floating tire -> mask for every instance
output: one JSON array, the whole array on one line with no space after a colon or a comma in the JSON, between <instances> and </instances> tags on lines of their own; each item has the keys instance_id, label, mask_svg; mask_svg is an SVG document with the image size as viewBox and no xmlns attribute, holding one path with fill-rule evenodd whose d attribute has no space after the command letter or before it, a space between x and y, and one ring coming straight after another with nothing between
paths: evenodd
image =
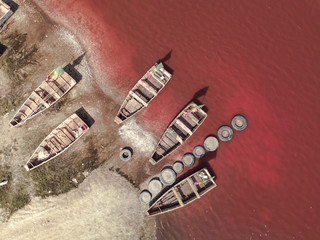
<instances>
[{"instance_id":1,"label":"floating tire","mask_svg":"<svg viewBox=\"0 0 320 240\"><path fill-rule=\"evenodd\" d=\"M218 132L218 136L221 141L227 142L231 140L233 136L233 130L228 126L223 126L219 128Z\"/></svg>"},{"instance_id":2,"label":"floating tire","mask_svg":"<svg viewBox=\"0 0 320 240\"><path fill-rule=\"evenodd\" d=\"M204 148L208 151L213 151L217 150L217 149L219 146L219 142L217 138L213 136L210 136L206 138L204 142Z\"/></svg>"},{"instance_id":3,"label":"floating tire","mask_svg":"<svg viewBox=\"0 0 320 240\"><path fill-rule=\"evenodd\" d=\"M161 191L163 186L161 182L158 178L154 178L150 180L148 184L148 188L149 192L151 192L152 195L155 196Z\"/></svg>"},{"instance_id":4,"label":"floating tire","mask_svg":"<svg viewBox=\"0 0 320 240\"><path fill-rule=\"evenodd\" d=\"M187 167L190 167L194 165L195 161L195 156L191 153L188 153L184 154L184 155L182 159L183 164Z\"/></svg>"},{"instance_id":5,"label":"floating tire","mask_svg":"<svg viewBox=\"0 0 320 240\"><path fill-rule=\"evenodd\" d=\"M233 128L238 131L243 131L247 126L247 122L246 118L241 115L238 115L234 116L231 122Z\"/></svg>"},{"instance_id":6,"label":"floating tire","mask_svg":"<svg viewBox=\"0 0 320 240\"><path fill-rule=\"evenodd\" d=\"M174 170L170 167L166 167L161 171L160 176L160 180L164 186L165 185L168 186L173 184L176 180L176 174Z\"/></svg>"},{"instance_id":7,"label":"floating tire","mask_svg":"<svg viewBox=\"0 0 320 240\"><path fill-rule=\"evenodd\" d=\"M193 151L193 155L197 158L202 158L205 154L205 149L203 147L199 145L199 146L194 147Z\"/></svg>"},{"instance_id":8,"label":"floating tire","mask_svg":"<svg viewBox=\"0 0 320 240\"><path fill-rule=\"evenodd\" d=\"M147 190L144 190L140 193L139 198L140 202L144 204L147 204L151 201L152 197L151 193Z\"/></svg>"},{"instance_id":9,"label":"floating tire","mask_svg":"<svg viewBox=\"0 0 320 240\"><path fill-rule=\"evenodd\" d=\"M177 174L182 172L184 168L184 166L182 162L178 161L176 161L173 165L173 169Z\"/></svg>"},{"instance_id":10,"label":"floating tire","mask_svg":"<svg viewBox=\"0 0 320 240\"><path fill-rule=\"evenodd\" d=\"M132 151L131 153L130 149L126 148L124 148L120 151L120 155L119 156L122 161L126 161L125 162L130 160L132 156Z\"/></svg>"}]
</instances>

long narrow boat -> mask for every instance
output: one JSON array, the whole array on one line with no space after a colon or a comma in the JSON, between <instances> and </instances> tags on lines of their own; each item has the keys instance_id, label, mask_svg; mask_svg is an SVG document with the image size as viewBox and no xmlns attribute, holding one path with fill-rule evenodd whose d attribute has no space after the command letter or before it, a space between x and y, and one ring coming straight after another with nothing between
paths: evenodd
<instances>
[{"instance_id":1,"label":"long narrow boat","mask_svg":"<svg viewBox=\"0 0 320 240\"><path fill-rule=\"evenodd\" d=\"M155 149L149 161L154 165L163 159L184 143L198 128L203 122L206 119L207 115L201 108L197 108L202 106L198 106L193 102L192 102L186 106L170 124L168 128L165 131Z\"/></svg>"},{"instance_id":2,"label":"long narrow boat","mask_svg":"<svg viewBox=\"0 0 320 240\"><path fill-rule=\"evenodd\" d=\"M150 207L147 212L148 215L156 215L164 213L175 210L189 204L195 200L199 198L217 186L213 178L205 167L202 169L187 177L178 183L163 194L155 201L153 203Z\"/></svg>"},{"instance_id":3,"label":"long narrow boat","mask_svg":"<svg viewBox=\"0 0 320 240\"><path fill-rule=\"evenodd\" d=\"M7 4L1 0L0 1L0 27L8 20L13 13L13 12Z\"/></svg>"},{"instance_id":4,"label":"long narrow boat","mask_svg":"<svg viewBox=\"0 0 320 240\"><path fill-rule=\"evenodd\" d=\"M119 124L132 117L133 116L145 107L147 107L150 102L154 99L170 80L172 75L164 69L163 63L159 63L151 67L135 85L129 93L124 101L121 106L114 121Z\"/></svg>"},{"instance_id":5,"label":"long narrow boat","mask_svg":"<svg viewBox=\"0 0 320 240\"><path fill-rule=\"evenodd\" d=\"M49 108L51 106L64 96L77 82L66 72L61 68L63 67L59 67L54 70L48 75L46 80L41 83L41 85L34 90L29 97L23 104L10 122L10 126L14 127L21 125L30 119Z\"/></svg>"},{"instance_id":6,"label":"long narrow boat","mask_svg":"<svg viewBox=\"0 0 320 240\"><path fill-rule=\"evenodd\" d=\"M41 143L32 155L26 164L25 167L27 171L34 169L58 156L71 146L74 143L89 129L88 125L75 113L69 117L53 130Z\"/></svg>"}]
</instances>

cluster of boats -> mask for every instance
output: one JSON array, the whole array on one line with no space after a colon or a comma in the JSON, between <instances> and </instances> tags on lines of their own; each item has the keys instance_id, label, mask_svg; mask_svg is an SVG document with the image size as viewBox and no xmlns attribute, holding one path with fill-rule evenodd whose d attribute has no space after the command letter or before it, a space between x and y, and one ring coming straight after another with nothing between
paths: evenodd
<instances>
[{"instance_id":1,"label":"cluster of boats","mask_svg":"<svg viewBox=\"0 0 320 240\"><path fill-rule=\"evenodd\" d=\"M58 67L50 73L47 77L31 94L18 110L8 124L12 127L17 127L48 109L58 101L74 87L77 83L62 67ZM49 134L40 144L33 153L25 165L27 171L32 170L42 165L58 156L64 152L89 130L90 126L76 113L74 113L55 128ZM201 109L202 105L198 105L193 102L189 102L177 115L169 125L161 137L153 152L149 162L155 165L169 155L186 141L198 128L203 123L207 116L206 112ZM149 105L151 101L155 98L171 79L172 75L165 69L163 64L159 63L151 67L140 79L129 92L121 106L115 118L115 123L120 124L129 119ZM160 196L156 201L153 201L147 213L150 215L154 215L174 210L190 203L217 186L207 169L202 169L182 180ZM12 9L2 0L0 0L0 27L6 22L13 13Z\"/></svg>"},{"instance_id":2,"label":"cluster of boats","mask_svg":"<svg viewBox=\"0 0 320 240\"><path fill-rule=\"evenodd\" d=\"M190 203L199 198L206 193L216 187L214 179L206 168L204 168L185 178L155 199L155 201L152 201L147 212L148 215L155 215L165 213L182 207ZM205 105L198 105L191 101L187 106L182 109L168 126L161 137L153 152L149 162L155 165L169 155L186 141L198 128L204 121L207 116L206 112L201 108ZM115 121L118 124L122 123L136 114L150 103L166 85L171 78L171 74L165 69L162 63L159 63L149 69L146 73L135 85L129 93L118 111ZM140 195L141 202L148 203L151 199L151 192L144 190ZM159 183L160 188L163 186Z\"/></svg>"},{"instance_id":3,"label":"cluster of boats","mask_svg":"<svg viewBox=\"0 0 320 240\"><path fill-rule=\"evenodd\" d=\"M10 127L15 127L20 126L32 118L41 113L57 102L78 83L60 66L50 73L47 77L31 94L18 110L10 122ZM161 137L149 161L154 165L162 160L184 143L198 128L203 123L207 116L206 112L202 108L203 105L198 105L193 102L189 102L177 115L169 125ZM89 130L89 126L75 112L55 128L51 132L39 145L25 165L26 170L31 170L36 168L58 156L66 150ZM172 75L165 69L163 64L159 63L151 67L139 80L130 91L121 106L116 116L114 121L118 124L122 123L129 119L146 107L155 98L171 79ZM170 189L159 198L158 201L154 202L148 211L148 215L154 215L175 209L186 205L204 194L216 186L214 181L207 169L202 169L181 181Z\"/></svg>"}]
</instances>

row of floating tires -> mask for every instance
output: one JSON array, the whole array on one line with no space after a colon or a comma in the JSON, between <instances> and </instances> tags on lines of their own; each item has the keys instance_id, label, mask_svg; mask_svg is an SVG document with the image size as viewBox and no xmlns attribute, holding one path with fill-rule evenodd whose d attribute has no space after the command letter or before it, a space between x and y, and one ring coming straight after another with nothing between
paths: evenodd
<instances>
[{"instance_id":1,"label":"row of floating tires","mask_svg":"<svg viewBox=\"0 0 320 240\"><path fill-rule=\"evenodd\" d=\"M217 138L213 136L208 136L204 141L203 146L199 145L194 148L192 153L187 153L183 155L182 161L176 161L172 166L166 166L161 172L159 178L154 178L149 181L148 186L148 190L143 190L140 194L139 198L142 203L146 204L150 202L152 198L160 193L163 187L163 185L168 186L175 184L177 174L181 173L185 167L190 167L194 165L196 158L201 158L205 155L205 151L216 151L219 146L219 142ZM220 140L225 142L231 140L233 136L233 130L228 126L221 126L218 131L218 136ZM232 119L231 124L235 130L240 131L244 130L247 126L247 122L245 118L241 115L237 115Z\"/></svg>"},{"instance_id":2,"label":"row of floating tires","mask_svg":"<svg viewBox=\"0 0 320 240\"><path fill-rule=\"evenodd\" d=\"M149 181L147 190L143 190L140 194L139 198L142 203L146 204L150 202L152 198L160 193L164 185L169 186L174 184L176 180L177 174L181 173L184 169L184 167L190 167L194 165L196 158L202 158L205 154L205 150L210 151L214 151L218 148L219 144L218 139L212 136L210 136L205 139L203 148L200 144L193 149L193 153L187 153L183 155L182 161L176 161L172 166L168 166L164 167L160 173L159 177L153 178Z\"/></svg>"}]
</instances>

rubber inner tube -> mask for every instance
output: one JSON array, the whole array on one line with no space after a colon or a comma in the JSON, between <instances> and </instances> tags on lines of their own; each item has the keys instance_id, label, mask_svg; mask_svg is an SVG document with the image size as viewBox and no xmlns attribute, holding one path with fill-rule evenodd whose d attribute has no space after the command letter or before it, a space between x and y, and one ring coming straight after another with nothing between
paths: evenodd
<instances>
[{"instance_id":1,"label":"rubber inner tube","mask_svg":"<svg viewBox=\"0 0 320 240\"><path fill-rule=\"evenodd\" d=\"M240 131L244 130L247 126L247 122L246 118L241 115L237 115L235 116L234 116L231 122L232 126L235 130Z\"/></svg>"},{"instance_id":2,"label":"rubber inner tube","mask_svg":"<svg viewBox=\"0 0 320 240\"><path fill-rule=\"evenodd\" d=\"M226 142L230 141L233 137L233 130L228 126L223 126L219 128L218 132L218 136L220 140Z\"/></svg>"},{"instance_id":3,"label":"rubber inner tube","mask_svg":"<svg viewBox=\"0 0 320 240\"><path fill-rule=\"evenodd\" d=\"M132 156L132 153L129 149L125 148L120 151L120 155L119 155L121 160L126 161L130 160Z\"/></svg>"},{"instance_id":4,"label":"rubber inner tube","mask_svg":"<svg viewBox=\"0 0 320 240\"><path fill-rule=\"evenodd\" d=\"M205 149L201 146L196 146L193 151L194 156L198 158L202 158L205 154Z\"/></svg>"}]
</instances>

